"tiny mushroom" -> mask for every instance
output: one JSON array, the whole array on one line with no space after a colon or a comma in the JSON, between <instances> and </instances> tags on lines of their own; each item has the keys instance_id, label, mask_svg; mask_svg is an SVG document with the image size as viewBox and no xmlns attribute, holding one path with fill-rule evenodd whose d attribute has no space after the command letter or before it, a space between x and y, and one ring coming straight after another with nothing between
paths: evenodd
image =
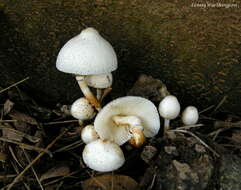
<instances>
[{"instance_id":1,"label":"tiny mushroom","mask_svg":"<svg viewBox=\"0 0 241 190\"><path fill-rule=\"evenodd\" d=\"M87 144L84 149L82 155L84 163L90 168L97 171L102 172L109 172L115 170L119 168L124 164L125 160L124 155L120 147L116 143L106 140L104 140L98 139Z\"/></svg>"},{"instance_id":2,"label":"tiny mushroom","mask_svg":"<svg viewBox=\"0 0 241 190\"><path fill-rule=\"evenodd\" d=\"M70 109L70 112L73 117L79 120L88 120L93 118L95 114L95 110L94 109L87 99L82 97L82 98L77 99L72 105Z\"/></svg>"},{"instance_id":3,"label":"tiny mushroom","mask_svg":"<svg viewBox=\"0 0 241 190\"><path fill-rule=\"evenodd\" d=\"M87 144L98 139L98 135L95 130L93 125L88 125L84 127L81 132L81 138L84 143Z\"/></svg>"},{"instance_id":4,"label":"tiny mushroom","mask_svg":"<svg viewBox=\"0 0 241 190\"><path fill-rule=\"evenodd\" d=\"M196 124L199 118L199 116L197 108L193 106L189 106L185 108L182 114L182 122L186 125L192 125Z\"/></svg>"},{"instance_id":5,"label":"tiny mushroom","mask_svg":"<svg viewBox=\"0 0 241 190\"><path fill-rule=\"evenodd\" d=\"M69 40L61 49L59 53L57 58L56 65L57 69L63 72L68 73L74 74L79 85L83 93L90 103L98 110L101 108L100 103L89 89L85 79L86 75L108 75L113 71L117 69L117 57L115 52L111 44L107 41L100 35L98 31L91 27L85 29L78 35Z\"/></svg>"},{"instance_id":6,"label":"tiny mushroom","mask_svg":"<svg viewBox=\"0 0 241 190\"><path fill-rule=\"evenodd\" d=\"M174 119L179 115L180 111L180 105L176 97L172 95L168 95L160 102L159 107L159 111L160 115L164 118L164 130L167 131L169 130L170 124L170 120Z\"/></svg>"},{"instance_id":7,"label":"tiny mushroom","mask_svg":"<svg viewBox=\"0 0 241 190\"><path fill-rule=\"evenodd\" d=\"M113 141L119 145L121 145L128 141L132 145L136 147L140 147L145 141L145 137L151 137L155 136L158 132L160 127L160 121L158 111L153 103L147 99L141 97L133 96L125 96L114 100L107 104L97 115L94 122L94 126L97 133L101 139L107 139Z\"/></svg>"}]
</instances>

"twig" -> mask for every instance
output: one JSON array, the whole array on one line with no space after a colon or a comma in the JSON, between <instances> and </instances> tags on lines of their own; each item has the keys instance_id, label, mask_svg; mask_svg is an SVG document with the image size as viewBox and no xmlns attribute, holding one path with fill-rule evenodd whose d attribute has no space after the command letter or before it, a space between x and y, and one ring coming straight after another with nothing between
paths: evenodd
<instances>
[{"instance_id":1,"label":"twig","mask_svg":"<svg viewBox=\"0 0 241 190\"><path fill-rule=\"evenodd\" d=\"M225 95L216 107L213 112L214 113L215 112L221 107L228 97L229 96Z\"/></svg>"},{"instance_id":2,"label":"twig","mask_svg":"<svg viewBox=\"0 0 241 190\"><path fill-rule=\"evenodd\" d=\"M79 140L75 142L65 146L58 149L53 152L54 153L65 151L70 150L73 148L75 148L83 144L83 141L81 140Z\"/></svg>"},{"instance_id":3,"label":"twig","mask_svg":"<svg viewBox=\"0 0 241 190\"><path fill-rule=\"evenodd\" d=\"M0 120L0 123L10 123L17 122L17 120Z\"/></svg>"},{"instance_id":4,"label":"twig","mask_svg":"<svg viewBox=\"0 0 241 190\"><path fill-rule=\"evenodd\" d=\"M66 178L70 177L75 178L71 175L73 175L79 172L80 171L75 171L73 172L68 174L68 175L60 177L62 178L54 179L54 180L47 183L43 184L45 186L51 185L60 181Z\"/></svg>"},{"instance_id":5,"label":"twig","mask_svg":"<svg viewBox=\"0 0 241 190\"><path fill-rule=\"evenodd\" d=\"M187 130L188 129L200 127L205 125L202 124L197 124L193 125L188 125L176 128L179 129L183 129Z\"/></svg>"},{"instance_id":6,"label":"twig","mask_svg":"<svg viewBox=\"0 0 241 190\"><path fill-rule=\"evenodd\" d=\"M199 112L199 114L203 113L213 108L215 106L213 105L210 106Z\"/></svg>"},{"instance_id":7,"label":"twig","mask_svg":"<svg viewBox=\"0 0 241 190\"><path fill-rule=\"evenodd\" d=\"M23 169L24 168L20 162L18 160L11 146L9 145L8 147L11 154L13 158L19 166L20 167Z\"/></svg>"},{"instance_id":8,"label":"twig","mask_svg":"<svg viewBox=\"0 0 241 190\"><path fill-rule=\"evenodd\" d=\"M64 130L59 136L58 136L46 147L45 152L43 152L39 153L37 157L35 157L35 159L31 161L32 162L28 164L25 168L12 182L7 188L7 190L10 190L18 181L30 167L42 157L45 153L47 151L63 136L67 131L69 129Z\"/></svg>"},{"instance_id":9,"label":"twig","mask_svg":"<svg viewBox=\"0 0 241 190\"><path fill-rule=\"evenodd\" d=\"M63 124L68 123L79 122L79 120L69 120L65 121L61 121L53 122L43 123L43 125L52 125Z\"/></svg>"},{"instance_id":10,"label":"twig","mask_svg":"<svg viewBox=\"0 0 241 190\"><path fill-rule=\"evenodd\" d=\"M26 144L22 143L9 139L1 137L0 136L0 141L2 141L10 143L16 144L25 149L29 150L33 150L39 152L43 152L47 153L51 158L53 156L51 152L45 149L41 148Z\"/></svg>"},{"instance_id":11,"label":"twig","mask_svg":"<svg viewBox=\"0 0 241 190\"><path fill-rule=\"evenodd\" d=\"M44 189L42 185L36 172L35 171L34 167L32 165L31 167L32 171L41 189L41 190L45 190ZM24 149L22 149L25 156L29 164L31 161L27 153Z\"/></svg>"},{"instance_id":12,"label":"twig","mask_svg":"<svg viewBox=\"0 0 241 190\"><path fill-rule=\"evenodd\" d=\"M13 84L6 88L1 90L0 93L1 93L11 88L16 86L21 83L29 79L31 77L26 77L26 78L20 81Z\"/></svg>"},{"instance_id":13,"label":"twig","mask_svg":"<svg viewBox=\"0 0 241 190\"><path fill-rule=\"evenodd\" d=\"M0 179L11 178L17 177L16 176L16 174L8 174L6 175L0 175Z\"/></svg>"},{"instance_id":14,"label":"twig","mask_svg":"<svg viewBox=\"0 0 241 190\"><path fill-rule=\"evenodd\" d=\"M170 130L176 132L185 133L190 135L197 139L198 141L208 149L215 155L218 157L220 157L220 155L213 149L209 146L202 140L197 136L191 132L189 131L184 130L174 129L175 130Z\"/></svg>"}]
</instances>

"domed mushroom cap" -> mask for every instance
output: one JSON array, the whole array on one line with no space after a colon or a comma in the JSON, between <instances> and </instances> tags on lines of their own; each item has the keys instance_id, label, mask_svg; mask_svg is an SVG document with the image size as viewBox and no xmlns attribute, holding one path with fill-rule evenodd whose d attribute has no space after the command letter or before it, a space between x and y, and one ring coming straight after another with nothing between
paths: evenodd
<instances>
[{"instance_id":1,"label":"domed mushroom cap","mask_svg":"<svg viewBox=\"0 0 241 190\"><path fill-rule=\"evenodd\" d=\"M85 77L85 81L87 82L88 86L96 88L100 88L100 89L104 88L108 88L111 87L113 80L112 74L110 72L109 74L93 75L89 75Z\"/></svg>"},{"instance_id":2,"label":"domed mushroom cap","mask_svg":"<svg viewBox=\"0 0 241 190\"><path fill-rule=\"evenodd\" d=\"M172 95L169 95L167 96L160 102L159 107L159 112L162 117L169 120L174 119L179 115L180 111L180 105L176 97Z\"/></svg>"},{"instance_id":3,"label":"domed mushroom cap","mask_svg":"<svg viewBox=\"0 0 241 190\"><path fill-rule=\"evenodd\" d=\"M86 145L83 151L82 156L85 163L88 167L94 170L101 172L107 172L115 170L119 168L124 164L125 160L124 155L121 149L117 144L110 141L104 141L100 139L97 140L92 142Z\"/></svg>"},{"instance_id":4,"label":"domed mushroom cap","mask_svg":"<svg viewBox=\"0 0 241 190\"><path fill-rule=\"evenodd\" d=\"M182 114L182 122L186 125L192 125L196 124L199 118L199 116L197 108L193 106L189 106L187 107L186 107Z\"/></svg>"},{"instance_id":5,"label":"domed mushroom cap","mask_svg":"<svg viewBox=\"0 0 241 190\"><path fill-rule=\"evenodd\" d=\"M117 69L117 57L115 52L113 48L108 41L105 40L98 32L98 31L93 28L87 28L78 35L69 40L61 49L59 53L57 58L56 65L57 69L63 72L75 74L80 75L89 75L102 74L109 73Z\"/></svg>"},{"instance_id":6,"label":"domed mushroom cap","mask_svg":"<svg viewBox=\"0 0 241 190\"><path fill-rule=\"evenodd\" d=\"M95 114L95 110L94 109L86 98L80 98L76 100L71 106L70 112L73 117L80 120L85 120L92 119Z\"/></svg>"},{"instance_id":7,"label":"domed mushroom cap","mask_svg":"<svg viewBox=\"0 0 241 190\"><path fill-rule=\"evenodd\" d=\"M128 126L129 125L123 126L118 126L113 120L114 116L135 116L139 118L144 129L143 133L144 133L145 137L151 137L155 136L158 132L160 128L160 121L158 111L153 103L147 99L141 97L131 96L125 96L127 97L122 97L114 100L107 104L98 114L95 119L94 124L95 129L101 139L107 139L115 142L120 145L124 144L126 142L131 139L132 135Z\"/></svg>"}]
</instances>

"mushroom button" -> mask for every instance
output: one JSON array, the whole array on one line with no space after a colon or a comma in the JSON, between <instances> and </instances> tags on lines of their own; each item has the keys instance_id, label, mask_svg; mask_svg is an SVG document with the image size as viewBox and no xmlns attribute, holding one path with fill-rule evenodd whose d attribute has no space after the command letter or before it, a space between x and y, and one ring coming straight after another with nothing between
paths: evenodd
<instances>
[{"instance_id":1,"label":"mushroom button","mask_svg":"<svg viewBox=\"0 0 241 190\"><path fill-rule=\"evenodd\" d=\"M196 124L199 118L199 116L197 108L193 106L189 106L187 107L186 107L182 114L182 122L186 125L192 125Z\"/></svg>"},{"instance_id":2,"label":"mushroom button","mask_svg":"<svg viewBox=\"0 0 241 190\"><path fill-rule=\"evenodd\" d=\"M94 141L93 141L86 145L83 151L82 155L84 163L90 168L97 171L102 172L107 172L115 170L119 168L124 164L125 160L124 155L121 149L116 143L107 140L103 140L99 139Z\"/></svg>"},{"instance_id":3,"label":"mushroom button","mask_svg":"<svg viewBox=\"0 0 241 190\"><path fill-rule=\"evenodd\" d=\"M98 110L100 109L100 103L92 93L89 88L85 80L85 76L90 75L108 75L113 71L117 69L117 57L115 52L113 48L110 43L103 38L98 32L98 31L93 28L86 28L78 35L69 40L61 49L59 53L57 58L56 65L57 69L63 72L74 74L83 93L90 103Z\"/></svg>"},{"instance_id":4,"label":"mushroom button","mask_svg":"<svg viewBox=\"0 0 241 190\"><path fill-rule=\"evenodd\" d=\"M84 127L81 132L81 138L84 143L87 144L98 139L98 135L95 130L93 125L88 125Z\"/></svg>"},{"instance_id":5,"label":"mushroom button","mask_svg":"<svg viewBox=\"0 0 241 190\"><path fill-rule=\"evenodd\" d=\"M164 118L164 129L165 131L169 130L170 124L170 120L174 119L179 115L180 111L180 105L176 97L172 95L168 95L160 102L159 107L159 111L160 115Z\"/></svg>"},{"instance_id":6,"label":"mushroom button","mask_svg":"<svg viewBox=\"0 0 241 190\"><path fill-rule=\"evenodd\" d=\"M107 139L115 142L120 145L121 145L128 141L134 146L138 147L142 145L145 141L145 137L151 137L155 136L158 132L160 127L160 121L158 112L155 106L152 102L147 99L141 97L131 96L127 96L125 97L117 98L106 105L97 115L94 122L94 126L97 133L101 139Z\"/></svg>"},{"instance_id":7,"label":"mushroom button","mask_svg":"<svg viewBox=\"0 0 241 190\"><path fill-rule=\"evenodd\" d=\"M72 105L70 109L70 112L73 117L79 120L85 120L92 119L94 116L95 115L95 111L91 104L89 102L86 98L80 98L76 100Z\"/></svg>"}]
</instances>

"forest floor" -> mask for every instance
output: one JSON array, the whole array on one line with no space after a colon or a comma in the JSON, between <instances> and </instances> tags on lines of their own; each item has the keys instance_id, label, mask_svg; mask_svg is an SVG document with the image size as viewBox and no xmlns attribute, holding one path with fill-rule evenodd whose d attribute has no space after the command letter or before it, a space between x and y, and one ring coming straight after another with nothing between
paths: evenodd
<instances>
[{"instance_id":1,"label":"forest floor","mask_svg":"<svg viewBox=\"0 0 241 190\"><path fill-rule=\"evenodd\" d=\"M199 120L197 125L189 126L183 126L180 117L171 122L171 130L165 135L160 131L158 135L148 140L142 148L134 148L127 144L122 147L126 160L125 164L119 170L109 173L102 173L94 171L85 166L82 159L82 152L85 145L80 138L80 133L83 126L80 126L78 121L69 115L69 106L57 104L55 108L50 108L40 105L21 89L21 85L19 82L7 88L0 88L0 190L21 189L69 190L73 189L94 190L133 190L137 189L156 190L241 190L241 113L220 112L223 101L216 105L209 106L204 110L199 110ZM147 76L142 76L142 80L137 81L128 95L136 95L143 96L157 102L160 98L158 94L158 88L162 85L160 81ZM93 120L85 123L86 124L93 122Z\"/></svg>"}]
</instances>

